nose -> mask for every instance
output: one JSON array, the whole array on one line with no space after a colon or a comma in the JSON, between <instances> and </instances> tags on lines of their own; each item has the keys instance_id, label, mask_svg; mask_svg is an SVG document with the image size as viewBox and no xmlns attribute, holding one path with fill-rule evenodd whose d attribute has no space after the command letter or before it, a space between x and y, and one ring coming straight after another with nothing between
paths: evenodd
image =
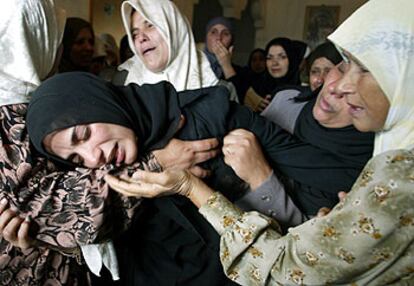
<instances>
[{"instance_id":1,"label":"nose","mask_svg":"<svg viewBox=\"0 0 414 286\"><path fill-rule=\"evenodd\" d=\"M84 46L83 44L83 49L85 50L92 51L93 53L94 49L94 44L89 41L85 41Z\"/></svg>"},{"instance_id":2,"label":"nose","mask_svg":"<svg viewBox=\"0 0 414 286\"><path fill-rule=\"evenodd\" d=\"M137 38L135 39L139 42L137 43L142 43L148 40L148 38L145 32L143 31L138 31L135 37Z\"/></svg>"},{"instance_id":3,"label":"nose","mask_svg":"<svg viewBox=\"0 0 414 286\"><path fill-rule=\"evenodd\" d=\"M340 97L347 96L356 92L356 79L354 75L353 75L348 71L343 74L341 78L336 81L333 85L333 91L335 95L335 96Z\"/></svg>"},{"instance_id":4,"label":"nose","mask_svg":"<svg viewBox=\"0 0 414 286\"><path fill-rule=\"evenodd\" d=\"M104 155L102 151L99 147L95 146L91 146L90 144L82 144L78 150L78 154L82 157L84 166L90 168L96 168L101 166L105 164L105 160Z\"/></svg>"}]
</instances>

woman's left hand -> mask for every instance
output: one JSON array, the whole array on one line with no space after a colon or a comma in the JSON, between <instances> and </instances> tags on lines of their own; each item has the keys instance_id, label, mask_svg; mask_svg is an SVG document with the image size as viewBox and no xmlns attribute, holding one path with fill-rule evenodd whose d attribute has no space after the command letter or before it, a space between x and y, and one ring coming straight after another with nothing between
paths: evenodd
<instances>
[{"instance_id":1,"label":"woman's left hand","mask_svg":"<svg viewBox=\"0 0 414 286\"><path fill-rule=\"evenodd\" d=\"M118 178L109 174L105 176L105 180L112 189L126 196L133 197L139 197L150 198L175 194L187 196L190 194L193 181L196 178L190 174L189 171L183 170L167 170L160 173L139 170L134 173L132 177L124 176Z\"/></svg>"}]
</instances>

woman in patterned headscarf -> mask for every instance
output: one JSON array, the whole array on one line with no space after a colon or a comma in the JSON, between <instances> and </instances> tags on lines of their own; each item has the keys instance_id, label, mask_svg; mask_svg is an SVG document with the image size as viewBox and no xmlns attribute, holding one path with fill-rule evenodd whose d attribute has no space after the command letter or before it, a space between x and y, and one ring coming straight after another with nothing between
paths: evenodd
<instances>
[{"instance_id":1,"label":"woman in patterned headscarf","mask_svg":"<svg viewBox=\"0 0 414 286\"><path fill-rule=\"evenodd\" d=\"M328 38L344 52L344 61L340 67L344 74L335 87L338 96L346 96L355 127L362 131L376 131L374 158L368 163L345 200L337 205L327 216L313 219L290 230L286 236L282 236L270 218L254 213L242 213L221 196L191 177L188 173L170 172L159 174L140 172L135 175L135 179L141 179L141 184L150 183L153 187L152 192L156 193L164 188L173 186L177 192L190 198L221 236L221 261L228 276L241 285L324 285L328 284L383 285L411 285L414 280L413 268L414 254L414 182L413 178L414 156L413 98L411 94L413 88L414 64L414 19L412 15L414 4L411 0L399 0L397 5L386 0L371 0L358 10ZM143 187L113 180L112 185L125 194L146 193Z\"/></svg>"}]
</instances>

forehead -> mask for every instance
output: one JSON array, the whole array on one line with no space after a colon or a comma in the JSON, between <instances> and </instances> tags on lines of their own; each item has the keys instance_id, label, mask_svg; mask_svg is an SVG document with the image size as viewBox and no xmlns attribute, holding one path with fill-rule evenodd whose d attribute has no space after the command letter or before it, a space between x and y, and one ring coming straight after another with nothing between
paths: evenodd
<instances>
[{"instance_id":1,"label":"forehead","mask_svg":"<svg viewBox=\"0 0 414 286\"><path fill-rule=\"evenodd\" d=\"M286 53L283 47L279 45L274 45L269 48L269 54L279 54L283 53L284 54Z\"/></svg>"},{"instance_id":2,"label":"forehead","mask_svg":"<svg viewBox=\"0 0 414 286\"><path fill-rule=\"evenodd\" d=\"M228 28L225 25L221 24L216 24L212 26L209 30L210 31L217 30L221 32L222 31L226 31L230 32Z\"/></svg>"},{"instance_id":3,"label":"forehead","mask_svg":"<svg viewBox=\"0 0 414 286\"><path fill-rule=\"evenodd\" d=\"M136 25L141 24L145 22L148 22L148 20L144 18L141 14L141 13L136 10L133 10L131 19L131 23L132 25Z\"/></svg>"},{"instance_id":4,"label":"forehead","mask_svg":"<svg viewBox=\"0 0 414 286\"><path fill-rule=\"evenodd\" d=\"M334 66L334 65L330 60L325 57L320 57L318 58L312 63L312 67L329 66Z\"/></svg>"}]
</instances>

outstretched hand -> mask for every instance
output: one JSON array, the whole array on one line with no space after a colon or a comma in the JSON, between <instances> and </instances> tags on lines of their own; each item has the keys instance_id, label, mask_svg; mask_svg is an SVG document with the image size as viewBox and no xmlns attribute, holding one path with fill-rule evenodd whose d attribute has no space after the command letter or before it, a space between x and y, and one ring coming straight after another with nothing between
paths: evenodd
<instances>
[{"instance_id":1,"label":"outstretched hand","mask_svg":"<svg viewBox=\"0 0 414 286\"><path fill-rule=\"evenodd\" d=\"M9 207L7 200L4 198L0 203L0 234L3 238L14 246L22 249L26 249L32 247L36 245L36 241L30 237L29 233L30 227L30 216L21 217L18 212Z\"/></svg>"},{"instance_id":2,"label":"outstretched hand","mask_svg":"<svg viewBox=\"0 0 414 286\"><path fill-rule=\"evenodd\" d=\"M131 177L127 176L117 177L110 175L105 175L105 180L112 189L126 196L133 197L137 197L150 198L175 194L179 194L185 196L189 196L194 178L188 171L182 170L168 170L160 173L138 170Z\"/></svg>"}]
</instances>

